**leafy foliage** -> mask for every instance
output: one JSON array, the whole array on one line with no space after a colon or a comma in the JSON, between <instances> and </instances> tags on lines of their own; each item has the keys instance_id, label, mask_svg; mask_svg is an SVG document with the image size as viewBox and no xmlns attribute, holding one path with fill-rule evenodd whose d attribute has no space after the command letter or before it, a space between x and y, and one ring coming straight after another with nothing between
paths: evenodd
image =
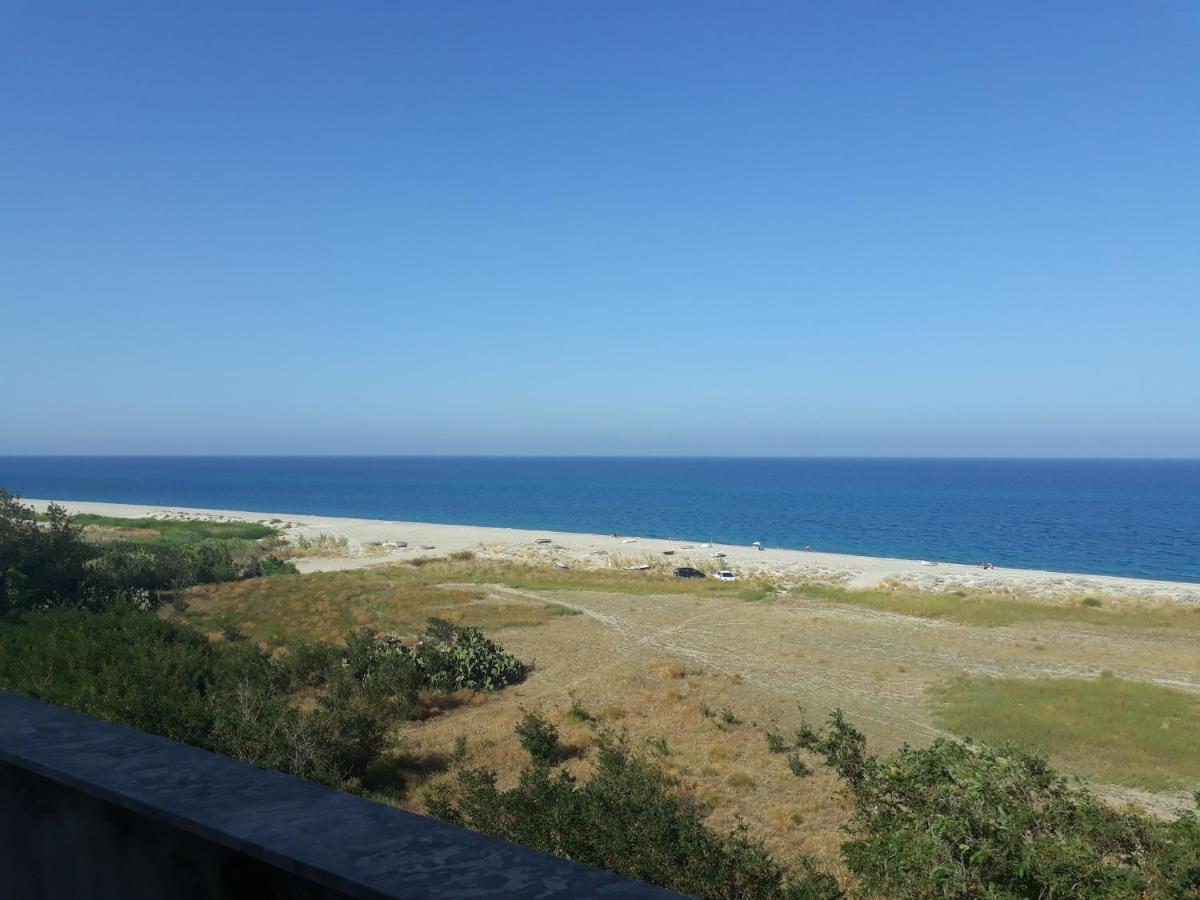
<instances>
[{"instance_id":1,"label":"leafy foliage","mask_svg":"<svg viewBox=\"0 0 1200 900\"><path fill-rule=\"evenodd\" d=\"M299 574L297 567L292 563L273 554L254 558L258 567L258 574L269 577L281 575Z\"/></svg>"},{"instance_id":2,"label":"leafy foliage","mask_svg":"<svg viewBox=\"0 0 1200 900\"><path fill-rule=\"evenodd\" d=\"M0 489L0 612L83 602L88 594L85 564L93 554L83 539L81 530L60 506L51 504L44 522L39 523L33 509L24 505L7 491Z\"/></svg>"},{"instance_id":3,"label":"leafy foliage","mask_svg":"<svg viewBox=\"0 0 1200 900\"><path fill-rule=\"evenodd\" d=\"M677 783L654 763L633 752L626 741L605 733L600 735L595 772L584 782L536 757L522 773L516 788L499 790L496 772L486 769L462 769L453 784L444 782L432 788L426 802L430 812L439 818L568 858L702 898L826 898L841 896L835 880L802 864L800 878L790 878L761 845L740 829L723 835L705 825L699 810L676 792Z\"/></svg>"},{"instance_id":4,"label":"leafy foliage","mask_svg":"<svg viewBox=\"0 0 1200 900\"><path fill-rule=\"evenodd\" d=\"M786 760L790 771L798 777L806 777L812 774L811 769L798 753L792 752L787 755Z\"/></svg>"},{"instance_id":5,"label":"leafy foliage","mask_svg":"<svg viewBox=\"0 0 1200 900\"><path fill-rule=\"evenodd\" d=\"M92 614L79 611L57 611L26 614L0 621L0 687L20 691L33 697L187 743L206 745L211 722L211 695L217 679L217 648L202 635L132 611Z\"/></svg>"},{"instance_id":6,"label":"leafy foliage","mask_svg":"<svg viewBox=\"0 0 1200 900\"><path fill-rule=\"evenodd\" d=\"M941 740L924 749L904 748L887 761L865 754L865 737L835 711L821 733L805 725L798 736L802 746L819 755L845 779L854 802L853 839L842 846L846 863L868 893L895 898L1200 897L1200 822L1189 813L1170 823L1115 812L1079 786L1060 776L1039 756L1012 746L993 747Z\"/></svg>"},{"instance_id":7,"label":"leafy foliage","mask_svg":"<svg viewBox=\"0 0 1200 900\"><path fill-rule=\"evenodd\" d=\"M549 765L553 763L560 752L559 732L555 726L551 723L538 711L526 712L515 728L520 744L530 756L533 761L538 764Z\"/></svg>"},{"instance_id":8,"label":"leafy foliage","mask_svg":"<svg viewBox=\"0 0 1200 900\"><path fill-rule=\"evenodd\" d=\"M302 712L295 703L295 690L302 685L292 668L273 661L253 643L211 642L197 631L130 609L94 613L75 610L51 610L0 619L0 687L16 690L42 700L325 783L352 787L382 752L389 727L415 710L418 676L410 662L407 681L394 674L383 680L348 666L332 665L334 654L325 649L321 682L325 687L313 712Z\"/></svg>"},{"instance_id":9,"label":"leafy foliage","mask_svg":"<svg viewBox=\"0 0 1200 900\"><path fill-rule=\"evenodd\" d=\"M774 753L781 753L787 751L787 745L782 735L777 728L771 726L765 732L765 739L769 752Z\"/></svg>"},{"instance_id":10,"label":"leafy foliage","mask_svg":"<svg viewBox=\"0 0 1200 900\"><path fill-rule=\"evenodd\" d=\"M88 517L70 517L62 507L52 504L42 517L9 493L0 488L0 612L64 607L99 609L118 601L148 608L156 602L158 592L200 583L296 572L293 565L263 554L264 548L245 537L219 538L205 536L219 526L205 523L202 531L186 528L183 522L160 523L156 520L130 520L139 523L157 523L167 530L167 535L153 540L115 540L96 542L88 540L80 520ZM235 528L233 534L273 534L275 530L256 525Z\"/></svg>"},{"instance_id":11,"label":"leafy foliage","mask_svg":"<svg viewBox=\"0 0 1200 900\"><path fill-rule=\"evenodd\" d=\"M585 723L595 722L595 718L589 710L585 707L574 693L570 691L569 695L571 700L570 706L565 714L565 718L576 722Z\"/></svg>"},{"instance_id":12,"label":"leafy foliage","mask_svg":"<svg viewBox=\"0 0 1200 900\"><path fill-rule=\"evenodd\" d=\"M427 628L411 652L429 687L441 690L467 689L476 690L494 690L522 681L528 672L527 666L486 637L478 629L456 626L441 619L431 618Z\"/></svg>"}]
</instances>

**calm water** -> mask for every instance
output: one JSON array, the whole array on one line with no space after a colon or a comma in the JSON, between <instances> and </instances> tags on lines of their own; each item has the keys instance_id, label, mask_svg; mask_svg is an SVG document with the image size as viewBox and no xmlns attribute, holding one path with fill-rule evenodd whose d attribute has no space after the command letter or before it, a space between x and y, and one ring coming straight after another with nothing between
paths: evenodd
<instances>
[{"instance_id":1,"label":"calm water","mask_svg":"<svg viewBox=\"0 0 1200 900\"><path fill-rule=\"evenodd\" d=\"M738 543L761 540L770 545L873 555L969 562L989 561L1008 566L1200 581L1200 461L855 460L829 459L186 457L0 457L0 486L29 497L156 504L626 534Z\"/></svg>"}]
</instances>

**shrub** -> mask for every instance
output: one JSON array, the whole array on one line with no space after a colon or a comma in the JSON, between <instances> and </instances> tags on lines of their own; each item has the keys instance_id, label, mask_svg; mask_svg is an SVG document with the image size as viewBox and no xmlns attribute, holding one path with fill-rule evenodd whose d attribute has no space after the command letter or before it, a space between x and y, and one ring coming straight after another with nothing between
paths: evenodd
<instances>
[{"instance_id":1,"label":"shrub","mask_svg":"<svg viewBox=\"0 0 1200 900\"><path fill-rule=\"evenodd\" d=\"M845 861L867 893L899 898L1168 897L1200 896L1200 825L1191 813L1167 823L1116 812L1051 769L1041 757L1010 745L999 748L941 740L923 749L904 748L888 761L864 754L864 737L836 711L821 734L808 727L801 730L801 744L819 755L845 779L855 804L851 840L843 845Z\"/></svg>"},{"instance_id":2,"label":"shrub","mask_svg":"<svg viewBox=\"0 0 1200 900\"><path fill-rule=\"evenodd\" d=\"M769 752L774 753L781 753L787 751L787 745L782 735L777 728L771 726L765 733L765 739Z\"/></svg>"},{"instance_id":3,"label":"shrub","mask_svg":"<svg viewBox=\"0 0 1200 900\"><path fill-rule=\"evenodd\" d=\"M485 769L460 770L455 781L432 787L426 799L428 811L439 818L564 857L701 898L828 898L840 896L835 879L801 862L798 878L790 878L762 847L741 829L724 835L706 826L696 806L674 792L678 784L655 764L633 752L625 740L601 734L595 771L586 782L536 761L522 772L517 787L500 791L495 772Z\"/></svg>"},{"instance_id":4,"label":"shrub","mask_svg":"<svg viewBox=\"0 0 1200 900\"><path fill-rule=\"evenodd\" d=\"M297 567L291 562L272 554L257 559L259 574L263 576L269 576L299 574Z\"/></svg>"},{"instance_id":5,"label":"shrub","mask_svg":"<svg viewBox=\"0 0 1200 900\"><path fill-rule=\"evenodd\" d=\"M326 682L334 685L345 684L380 699L390 698L407 703L415 703L416 693L427 681L410 650L395 635L381 635L369 629L348 635L340 659L325 671Z\"/></svg>"},{"instance_id":6,"label":"shrub","mask_svg":"<svg viewBox=\"0 0 1200 900\"><path fill-rule=\"evenodd\" d=\"M18 691L38 699L187 743L210 746L211 710L210 694L215 685L214 658L217 650L202 634L135 612L88 613L74 609L30 613L0 621L0 687Z\"/></svg>"},{"instance_id":7,"label":"shrub","mask_svg":"<svg viewBox=\"0 0 1200 900\"><path fill-rule=\"evenodd\" d=\"M298 663L276 663L250 641L212 642L193 629L132 610L105 611L53 610L0 619L0 687L156 734L334 785L353 785L382 752L388 727L414 711L419 677L411 659L362 671L331 662L337 658L327 649L304 649L304 663L311 674L316 658L325 660L318 681L324 688L312 713L298 709L291 691L303 669Z\"/></svg>"},{"instance_id":8,"label":"shrub","mask_svg":"<svg viewBox=\"0 0 1200 900\"><path fill-rule=\"evenodd\" d=\"M57 606L76 606L88 601L85 565L93 551L82 538L82 531L59 505L51 504L44 522L39 524L33 508L20 503L19 499L0 487L0 614L14 610L45 608Z\"/></svg>"},{"instance_id":9,"label":"shrub","mask_svg":"<svg viewBox=\"0 0 1200 900\"><path fill-rule=\"evenodd\" d=\"M248 678L236 683L232 690L223 694L214 706L211 746L223 753L261 766L275 768L297 776L336 786L347 786L347 780L360 774L353 765L340 757L336 740L310 715L306 715L292 705L286 695L269 685Z\"/></svg>"},{"instance_id":10,"label":"shrub","mask_svg":"<svg viewBox=\"0 0 1200 900\"><path fill-rule=\"evenodd\" d=\"M195 569L181 548L138 543L99 545L96 555L86 563L88 580L98 594L106 596L133 593L147 601L160 590L181 587L195 583Z\"/></svg>"},{"instance_id":11,"label":"shrub","mask_svg":"<svg viewBox=\"0 0 1200 900\"><path fill-rule=\"evenodd\" d=\"M336 645L320 641L312 640L290 645L280 662L280 666L294 686L318 687L325 684L331 665L340 664L345 654L344 649Z\"/></svg>"},{"instance_id":12,"label":"shrub","mask_svg":"<svg viewBox=\"0 0 1200 900\"><path fill-rule=\"evenodd\" d=\"M525 711L524 715L515 727L515 731L523 748L536 764L551 765L560 753L559 733L556 727L537 711Z\"/></svg>"},{"instance_id":13,"label":"shrub","mask_svg":"<svg viewBox=\"0 0 1200 900\"><path fill-rule=\"evenodd\" d=\"M566 719L582 723L590 723L595 721L595 717L582 704L578 698L573 692L569 694L571 700L571 704L565 715Z\"/></svg>"},{"instance_id":14,"label":"shrub","mask_svg":"<svg viewBox=\"0 0 1200 900\"><path fill-rule=\"evenodd\" d=\"M796 777L806 777L812 774L812 770L805 762L798 753L793 752L788 754L786 758L789 769Z\"/></svg>"},{"instance_id":15,"label":"shrub","mask_svg":"<svg viewBox=\"0 0 1200 900\"><path fill-rule=\"evenodd\" d=\"M273 557L262 557L263 546L244 537L228 538L198 537L199 532L187 531L188 541L182 541L175 529L151 541L112 541L95 543L85 539L82 526L61 507L51 504L41 522L32 507L21 504L17 498L0 488L0 614L7 611L58 608L102 609L115 602L149 608L158 602L158 592L201 583L294 572L296 568ZM274 533L272 529L247 525L238 534Z\"/></svg>"},{"instance_id":16,"label":"shrub","mask_svg":"<svg viewBox=\"0 0 1200 900\"><path fill-rule=\"evenodd\" d=\"M418 640L412 653L429 686L434 689L449 690L460 689L493 690L522 681L529 670L526 666L486 637L477 629L456 626L441 619L431 618L426 630Z\"/></svg>"}]
</instances>

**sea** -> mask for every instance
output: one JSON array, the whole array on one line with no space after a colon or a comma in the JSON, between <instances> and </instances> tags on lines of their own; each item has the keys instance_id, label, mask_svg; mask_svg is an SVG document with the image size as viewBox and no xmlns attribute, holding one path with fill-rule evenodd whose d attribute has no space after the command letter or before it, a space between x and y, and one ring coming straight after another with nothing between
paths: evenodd
<instances>
[{"instance_id":1,"label":"sea","mask_svg":"<svg viewBox=\"0 0 1200 900\"><path fill-rule=\"evenodd\" d=\"M747 544L882 556L1200 582L1200 460L1098 460L572 457L185 457L0 456L0 486L25 497L211 508L527 528Z\"/></svg>"}]
</instances>

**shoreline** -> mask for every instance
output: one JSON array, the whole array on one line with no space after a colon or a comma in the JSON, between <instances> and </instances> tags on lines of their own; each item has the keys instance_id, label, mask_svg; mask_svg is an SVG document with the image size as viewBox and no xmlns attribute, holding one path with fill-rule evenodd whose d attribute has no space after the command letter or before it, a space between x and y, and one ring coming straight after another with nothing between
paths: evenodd
<instances>
[{"instance_id":1,"label":"shoreline","mask_svg":"<svg viewBox=\"0 0 1200 900\"><path fill-rule=\"evenodd\" d=\"M301 572L344 570L397 562L423 555L443 555L468 549L488 558L548 564L555 562L597 568L654 558L669 565L721 565L748 577L760 576L785 581L818 581L859 589L897 582L920 590L943 591L961 589L1004 592L1017 591L1044 597L1096 594L1200 603L1200 584L1114 576L997 567L985 570L978 565L771 548L761 550L743 545L693 543L654 538L492 527L153 505L22 498L42 512L53 501L72 512L132 518L206 518L216 521L253 522L276 525L291 540L329 535L347 539L348 555L294 559ZM408 547L368 555L363 545L404 540Z\"/></svg>"}]
</instances>

